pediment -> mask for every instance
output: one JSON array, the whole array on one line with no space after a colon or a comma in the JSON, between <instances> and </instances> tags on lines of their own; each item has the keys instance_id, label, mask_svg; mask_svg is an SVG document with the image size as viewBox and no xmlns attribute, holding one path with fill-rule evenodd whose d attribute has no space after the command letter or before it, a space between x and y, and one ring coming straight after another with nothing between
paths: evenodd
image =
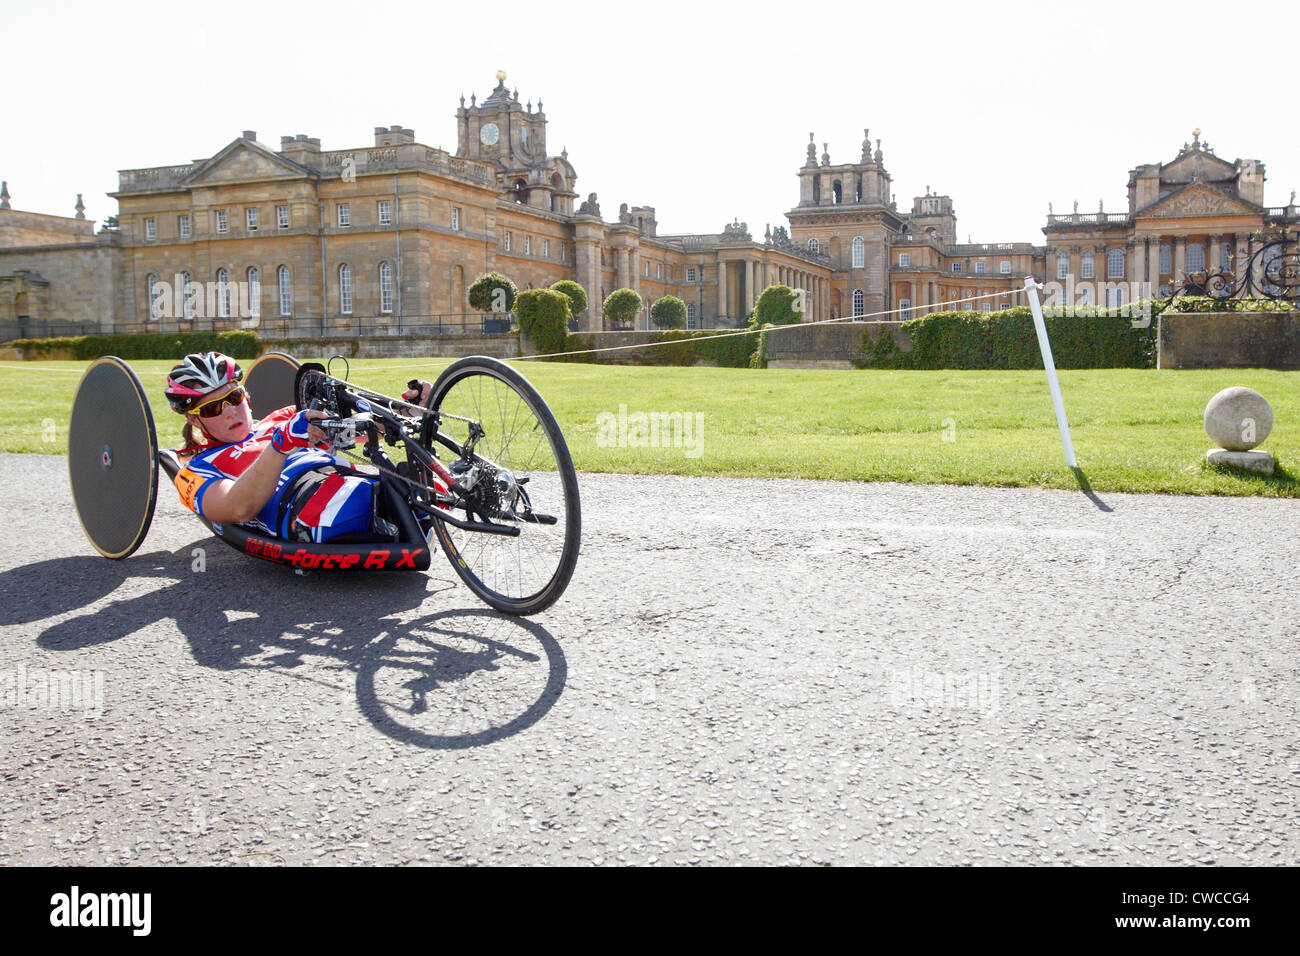
<instances>
[{"instance_id":1,"label":"pediment","mask_svg":"<svg viewBox=\"0 0 1300 956\"><path fill-rule=\"evenodd\" d=\"M1230 195L1204 183L1193 183L1174 191L1164 199L1142 211L1141 217L1164 218L1210 216L1260 215L1261 210L1253 204Z\"/></svg>"},{"instance_id":2,"label":"pediment","mask_svg":"<svg viewBox=\"0 0 1300 956\"><path fill-rule=\"evenodd\" d=\"M303 167L283 158L261 146L239 138L194 170L187 178L186 185L198 185L273 178L299 178L309 171Z\"/></svg>"},{"instance_id":3,"label":"pediment","mask_svg":"<svg viewBox=\"0 0 1300 956\"><path fill-rule=\"evenodd\" d=\"M1162 167L1160 177L1163 182L1171 184L1193 183L1197 181L1212 182L1234 179L1237 174L1236 166L1204 151L1192 151L1183 154Z\"/></svg>"}]
</instances>

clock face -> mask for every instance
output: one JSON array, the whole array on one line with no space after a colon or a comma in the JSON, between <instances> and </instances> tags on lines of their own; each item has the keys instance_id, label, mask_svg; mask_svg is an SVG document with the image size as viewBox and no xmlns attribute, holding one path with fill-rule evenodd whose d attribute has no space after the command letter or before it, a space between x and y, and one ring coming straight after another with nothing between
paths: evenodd
<instances>
[{"instance_id":1,"label":"clock face","mask_svg":"<svg viewBox=\"0 0 1300 956\"><path fill-rule=\"evenodd\" d=\"M499 138L499 128L495 123L490 123L483 126L480 131L480 136L481 142L485 145L491 146L496 144Z\"/></svg>"}]
</instances>

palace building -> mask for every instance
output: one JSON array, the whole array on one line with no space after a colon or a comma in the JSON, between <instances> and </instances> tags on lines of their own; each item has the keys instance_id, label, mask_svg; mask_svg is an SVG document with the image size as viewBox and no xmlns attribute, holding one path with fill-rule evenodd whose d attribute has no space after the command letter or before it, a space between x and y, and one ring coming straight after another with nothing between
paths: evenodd
<instances>
[{"instance_id":1,"label":"palace building","mask_svg":"<svg viewBox=\"0 0 1300 956\"><path fill-rule=\"evenodd\" d=\"M686 301L690 328L743 325L761 289L776 282L807 291L806 321L901 310L904 317L1003 292L966 307L992 309L1011 302L1026 275L1158 279L1164 285L1207 265L1244 261L1258 232L1295 218L1296 207L1263 207L1264 164L1251 160L1223 161L1197 138L1170 163L1141 166L1130 172L1128 213L1048 214L1045 243L958 243L953 199L928 192L900 212L880 142L866 132L857 162L833 163L825 147L819 159L811 133L787 227L768 227L760 239L738 220L715 234L660 235L654 205L622 206L607 221L595 193L583 196L567 152L550 153L542 101L522 103L500 72L489 96L459 102L455 153L422 145L411 128L375 127L372 145L329 151L309 135L283 136L275 150L247 131L209 158L191 163L119 171L117 225L95 233L78 206L76 219L13 211L6 185L0 196L0 330L33 334L44 323L72 323L103 330L238 327L246 314L284 335L383 334L425 328L482 327L482 316L467 316L466 287L483 271L503 271L522 289L574 278L586 288L592 305L576 321L582 330L604 329L599 303L616 287L634 288L648 304L670 292Z\"/></svg>"}]
</instances>

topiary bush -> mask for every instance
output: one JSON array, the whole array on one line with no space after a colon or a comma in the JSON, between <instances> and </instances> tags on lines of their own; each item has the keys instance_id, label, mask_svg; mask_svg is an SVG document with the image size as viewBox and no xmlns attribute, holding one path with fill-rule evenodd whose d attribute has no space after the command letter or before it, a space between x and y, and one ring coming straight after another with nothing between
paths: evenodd
<instances>
[{"instance_id":1,"label":"topiary bush","mask_svg":"<svg viewBox=\"0 0 1300 956\"><path fill-rule=\"evenodd\" d=\"M558 281L550 286L552 290L566 295L570 301L569 307L571 316L575 317L587 310L589 303L588 296L582 285L575 281L566 279Z\"/></svg>"},{"instance_id":2,"label":"topiary bush","mask_svg":"<svg viewBox=\"0 0 1300 956\"><path fill-rule=\"evenodd\" d=\"M518 294L515 300L514 309L521 333L530 337L540 354L549 354L561 351L565 348L571 299L564 293L550 289L531 289Z\"/></svg>"},{"instance_id":3,"label":"topiary bush","mask_svg":"<svg viewBox=\"0 0 1300 956\"><path fill-rule=\"evenodd\" d=\"M610 323L613 327L621 329L630 328L637 313L642 309L642 301L640 296L635 290L628 288L620 288L611 292L604 301L602 307L602 314Z\"/></svg>"},{"instance_id":4,"label":"topiary bush","mask_svg":"<svg viewBox=\"0 0 1300 956\"><path fill-rule=\"evenodd\" d=\"M763 290L755 304L750 322L751 326L796 324L802 321L802 313L795 307L799 297L793 289L784 285L771 285Z\"/></svg>"},{"instance_id":5,"label":"topiary bush","mask_svg":"<svg viewBox=\"0 0 1300 956\"><path fill-rule=\"evenodd\" d=\"M685 303L678 297L671 295L665 295L654 302L650 310L650 316L654 324L664 329L681 329L685 327L687 318L687 311Z\"/></svg>"},{"instance_id":6,"label":"topiary bush","mask_svg":"<svg viewBox=\"0 0 1300 956\"><path fill-rule=\"evenodd\" d=\"M470 308L479 312L492 312L503 313L513 311L515 299L518 293L515 283L509 277L497 272L488 272L479 276L469 287L467 297Z\"/></svg>"}]
</instances>

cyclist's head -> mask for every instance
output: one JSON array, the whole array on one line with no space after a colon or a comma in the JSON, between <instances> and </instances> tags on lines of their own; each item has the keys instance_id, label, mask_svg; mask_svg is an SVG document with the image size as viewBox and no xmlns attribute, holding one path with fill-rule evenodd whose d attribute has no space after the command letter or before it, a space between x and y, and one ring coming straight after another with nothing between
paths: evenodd
<instances>
[{"instance_id":1,"label":"cyclist's head","mask_svg":"<svg viewBox=\"0 0 1300 956\"><path fill-rule=\"evenodd\" d=\"M243 438L252 427L252 416L246 394L239 383L244 373L235 360L219 352L190 353L170 371L164 391L173 410L186 416L185 437L187 444L194 444L193 426L197 425L211 442L228 442Z\"/></svg>"}]
</instances>

